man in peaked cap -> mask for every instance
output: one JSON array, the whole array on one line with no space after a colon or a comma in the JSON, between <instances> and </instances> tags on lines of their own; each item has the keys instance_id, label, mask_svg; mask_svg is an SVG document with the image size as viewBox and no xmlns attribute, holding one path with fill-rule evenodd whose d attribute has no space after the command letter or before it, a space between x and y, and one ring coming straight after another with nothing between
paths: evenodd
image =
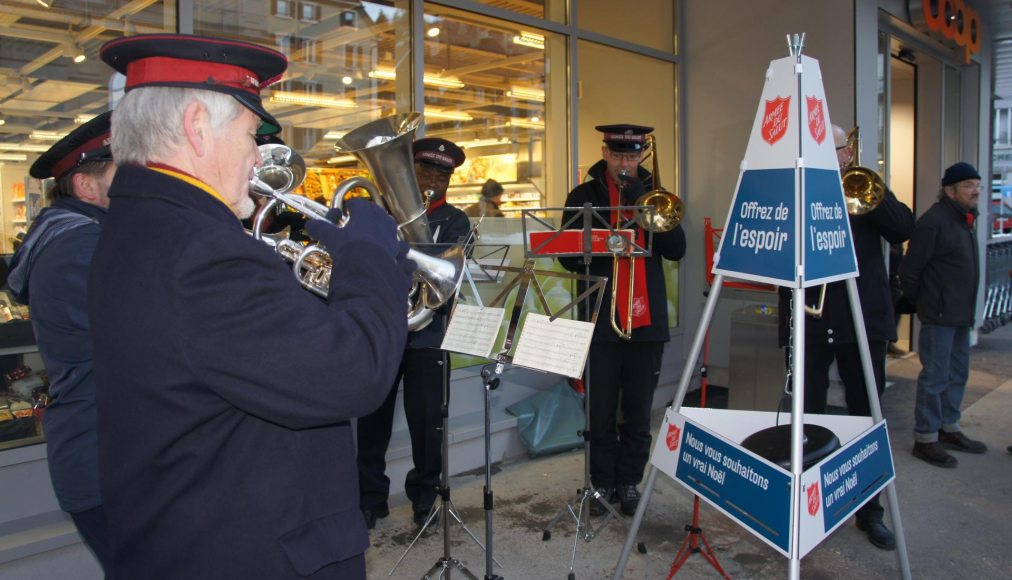
<instances>
[{"instance_id":1,"label":"man in peaked cap","mask_svg":"<svg viewBox=\"0 0 1012 580\"><path fill-rule=\"evenodd\" d=\"M43 416L51 481L61 509L69 513L80 533L104 569L108 570L111 547L99 486L95 379L92 373L92 341L87 312L88 295L87 282L92 257L106 214L109 188L116 170L109 148L110 113L106 112L80 126L39 157L30 169L30 176L40 179L54 178L55 182L48 192L52 203L39 214L12 260L8 284L17 300L30 306L34 333L50 379L49 393L51 400Z\"/></svg>"},{"instance_id":2,"label":"man in peaked cap","mask_svg":"<svg viewBox=\"0 0 1012 580\"><path fill-rule=\"evenodd\" d=\"M326 301L302 289L288 266L271 248L247 235L239 222L249 212L248 179L261 160L255 138L278 129L276 121L262 107L259 91L284 72L287 60L278 52L251 44L195 36L158 34L126 37L104 45L100 56L126 76L126 93L117 107L111 144L119 169L109 193L110 209L92 267L90 292L99 398L99 448L102 490L113 541L113 578L318 579L364 578L368 536L359 507L350 419L373 411L386 397L406 336L406 299L414 263L405 259L407 245L396 240L396 224L383 210L364 200L346 205L355 216L344 229L314 218L306 229L332 253L334 278Z\"/></svg>"},{"instance_id":3,"label":"man in peaked cap","mask_svg":"<svg viewBox=\"0 0 1012 580\"><path fill-rule=\"evenodd\" d=\"M669 231L653 235L652 256L636 259L634 268L630 269L629 258L594 258L589 265L589 275L609 277L600 312L609 313L613 283L617 289L619 322L628 338L620 338L606 315L598 317L589 353L590 367L589 378L590 472L592 484L598 492L589 507L591 515L603 515L610 508L605 501L618 502L623 513L633 516L640 498L638 489L649 454L651 439L649 422L654 390L658 381L664 345L669 339L666 290L662 260L681 260L686 250L686 238L680 226ZM647 135L654 130L650 127L626 124L596 126L603 134L602 159L592 166L585 181L570 192L565 204L568 208L581 207L588 202L597 207L632 206L641 195L653 188L653 176L640 165L644 157ZM581 258L560 258L563 267L577 273L587 273L587 267ZM602 210L602 215L613 227L628 220L631 214ZM633 313L631 328L625 328L627 320L630 271L632 271ZM612 280L613 259L620 259L618 280ZM586 305L581 303L581 320L590 320ZM645 233L637 230L638 243L645 248ZM575 213L567 210L563 215L563 224ZM582 222L573 226L582 229ZM624 419L618 421L619 411Z\"/></svg>"},{"instance_id":4,"label":"man in peaked cap","mask_svg":"<svg viewBox=\"0 0 1012 580\"><path fill-rule=\"evenodd\" d=\"M413 469L405 477L405 493L412 502L414 523L420 526L435 523L435 517L429 521L440 481L442 462L441 438L443 390L450 377L449 361L445 351L439 349L444 335L449 304L437 311L427 326L408 335L408 344L402 355L389 395L378 410L359 419L357 429L360 504L368 527L372 529L377 519L389 515L388 501L390 481L385 472L385 457L390 441L397 395L397 386L403 378L404 407L412 446ZM433 245L419 250L436 255L466 238L470 230L470 223L463 211L446 202L446 193L452 174L466 160L463 150L451 142L441 138L423 138L412 143L416 178L423 195L430 191L426 212Z\"/></svg>"}]
</instances>

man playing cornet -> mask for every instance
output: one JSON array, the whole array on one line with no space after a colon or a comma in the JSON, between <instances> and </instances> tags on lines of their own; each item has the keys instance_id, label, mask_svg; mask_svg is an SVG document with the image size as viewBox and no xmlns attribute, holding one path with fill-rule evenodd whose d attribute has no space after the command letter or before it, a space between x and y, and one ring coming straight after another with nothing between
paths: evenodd
<instances>
[{"instance_id":1,"label":"man playing cornet","mask_svg":"<svg viewBox=\"0 0 1012 580\"><path fill-rule=\"evenodd\" d=\"M365 201L348 203L351 221L341 230L323 220L312 220L307 229L333 256L333 275L326 301L302 289L285 263L270 248L247 235L238 220L253 209L247 191L252 169L261 162L254 137L279 130L278 122L262 108L259 91L281 76L288 63L281 53L251 44L183 35L141 35L112 40L101 49L102 59L127 77L126 92L114 116L112 148L119 170L110 190L110 210L94 257L90 288L99 406L99 450L101 485L113 541L112 577L157 579L364 578L368 535L360 512L350 418L372 412L387 396L406 337L406 299L414 264L404 258L408 246L397 240L394 221L378 207Z\"/></svg>"}]
</instances>

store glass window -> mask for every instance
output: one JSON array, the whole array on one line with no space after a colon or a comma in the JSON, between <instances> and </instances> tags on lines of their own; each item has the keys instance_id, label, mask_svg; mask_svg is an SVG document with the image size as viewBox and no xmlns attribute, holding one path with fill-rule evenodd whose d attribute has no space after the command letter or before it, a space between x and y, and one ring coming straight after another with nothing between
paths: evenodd
<instances>
[{"instance_id":1,"label":"store glass window","mask_svg":"<svg viewBox=\"0 0 1012 580\"><path fill-rule=\"evenodd\" d=\"M38 156L79 125L110 108L113 71L98 58L99 49L105 42L130 34L175 32L176 8L175 1L92 0L88 2L4 2L0 34L0 251L7 261L46 202L44 193L49 183L30 178L27 171ZM0 450L42 442L44 438L40 422L48 396L49 378L35 344L28 307L16 303L4 287L0 292Z\"/></svg>"},{"instance_id":2,"label":"store glass window","mask_svg":"<svg viewBox=\"0 0 1012 580\"><path fill-rule=\"evenodd\" d=\"M578 44L579 60L580 98L578 102L579 133L578 156L579 180L584 180L591 166L602 160L602 134L593 128L598 125L624 123L652 126L656 143L656 172L653 158L648 156L644 161L644 167L655 174L655 188L661 187L686 199L677 186L679 182L677 170L678 144L676 129L677 82L676 67L673 63L581 40ZM669 327L678 326L678 264L665 261L667 291L669 299ZM615 82L620 77L624 82Z\"/></svg>"},{"instance_id":3,"label":"store glass window","mask_svg":"<svg viewBox=\"0 0 1012 580\"><path fill-rule=\"evenodd\" d=\"M239 39L257 43L283 52L291 61L282 81L264 90L262 96L265 106L282 124L281 138L305 159L308 169L305 182L296 192L309 197L329 199L334 189L347 178L364 174L364 169L353 156L335 154L334 142L349 131L376 119L407 110L410 100L410 25L407 0L332 3L285 0L254 2L194 0L194 30L196 34Z\"/></svg>"},{"instance_id":4,"label":"store glass window","mask_svg":"<svg viewBox=\"0 0 1012 580\"><path fill-rule=\"evenodd\" d=\"M477 3L487 5L502 10L506 10L521 15L563 23L568 22L568 15L567 10L568 4L567 0L476 0ZM587 0L577 0L582 3Z\"/></svg>"},{"instance_id":5,"label":"store glass window","mask_svg":"<svg viewBox=\"0 0 1012 580\"><path fill-rule=\"evenodd\" d=\"M492 178L504 186L505 193L501 207L506 217L520 217L520 209L545 206L548 192L565 186L566 134L566 74L557 74L550 84L547 71L556 62L558 71L564 71L565 43L563 38L546 32L429 4L425 17L424 64L425 136L446 138L464 148L468 158L453 176L448 196L449 202L462 208L478 201L481 185ZM547 170L554 157L556 171ZM549 178L550 174L558 180L558 187Z\"/></svg>"},{"instance_id":6,"label":"store glass window","mask_svg":"<svg viewBox=\"0 0 1012 580\"><path fill-rule=\"evenodd\" d=\"M962 137L961 128L964 120L962 116L963 112L962 101L962 70L946 65L943 71L943 167L947 167L964 159L961 150Z\"/></svg>"},{"instance_id":7,"label":"store glass window","mask_svg":"<svg viewBox=\"0 0 1012 580\"><path fill-rule=\"evenodd\" d=\"M1004 109L995 109L995 116L994 139L994 145L1010 145L1010 110L1006 108Z\"/></svg>"},{"instance_id":8,"label":"store glass window","mask_svg":"<svg viewBox=\"0 0 1012 580\"><path fill-rule=\"evenodd\" d=\"M634 10L631 4L609 0L579 0L576 13L577 27L599 34L662 51L672 53L677 52L677 2L670 0L636 0Z\"/></svg>"}]
</instances>

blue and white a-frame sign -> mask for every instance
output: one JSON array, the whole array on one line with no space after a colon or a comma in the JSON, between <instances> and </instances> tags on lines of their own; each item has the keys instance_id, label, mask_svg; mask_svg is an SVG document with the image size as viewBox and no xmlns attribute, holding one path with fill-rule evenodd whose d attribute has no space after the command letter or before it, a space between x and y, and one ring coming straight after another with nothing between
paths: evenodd
<instances>
[{"instance_id":1,"label":"blue and white a-frame sign","mask_svg":"<svg viewBox=\"0 0 1012 580\"><path fill-rule=\"evenodd\" d=\"M874 495L886 489L896 537L896 550L903 579L911 577L893 481L895 477L887 428L881 414L856 283L858 268L819 63L801 54L805 35L788 37L790 56L771 61L718 252L714 257L714 279L675 394L654 444L647 481L612 580L621 580L659 472L666 473L789 559L789 579L800 580L800 560ZM762 425L778 424L779 412L681 408L711 321L725 276L792 288L790 471L744 448L740 442ZM844 280L853 316L872 417L804 414L805 288ZM805 423L827 426L845 443L806 471L802 455Z\"/></svg>"},{"instance_id":2,"label":"blue and white a-frame sign","mask_svg":"<svg viewBox=\"0 0 1012 580\"><path fill-rule=\"evenodd\" d=\"M796 288L817 285L857 276L857 266L822 79L818 61L800 54L772 61L766 73L765 83L719 249L714 258L713 272L731 277Z\"/></svg>"}]
</instances>

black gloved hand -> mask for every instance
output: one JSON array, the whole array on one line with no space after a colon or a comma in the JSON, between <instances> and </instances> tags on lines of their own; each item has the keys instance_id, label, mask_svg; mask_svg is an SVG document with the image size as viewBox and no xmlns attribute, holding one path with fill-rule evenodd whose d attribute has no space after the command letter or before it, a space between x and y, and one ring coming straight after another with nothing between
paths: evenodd
<instances>
[{"instance_id":1,"label":"black gloved hand","mask_svg":"<svg viewBox=\"0 0 1012 580\"><path fill-rule=\"evenodd\" d=\"M364 199L352 199L345 203L345 209L350 219L342 229L333 224L342 217L341 211L335 208L327 212L327 220L311 219L306 226L306 231L315 239L320 241L331 254L339 253L344 244L352 240L366 240L381 246L391 258L397 260L403 243L398 239L396 223L385 211L376 204Z\"/></svg>"},{"instance_id":2,"label":"black gloved hand","mask_svg":"<svg viewBox=\"0 0 1012 580\"><path fill-rule=\"evenodd\" d=\"M621 190L621 204L630 206L635 205L636 200L646 192L644 185L641 179L634 175L628 175L626 176L620 176Z\"/></svg>"},{"instance_id":3,"label":"black gloved hand","mask_svg":"<svg viewBox=\"0 0 1012 580\"><path fill-rule=\"evenodd\" d=\"M397 265L406 276L411 277L417 268L417 263L407 257L408 250L410 249L410 245L406 242L400 240L399 244L400 244L397 256L395 258Z\"/></svg>"}]
</instances>

